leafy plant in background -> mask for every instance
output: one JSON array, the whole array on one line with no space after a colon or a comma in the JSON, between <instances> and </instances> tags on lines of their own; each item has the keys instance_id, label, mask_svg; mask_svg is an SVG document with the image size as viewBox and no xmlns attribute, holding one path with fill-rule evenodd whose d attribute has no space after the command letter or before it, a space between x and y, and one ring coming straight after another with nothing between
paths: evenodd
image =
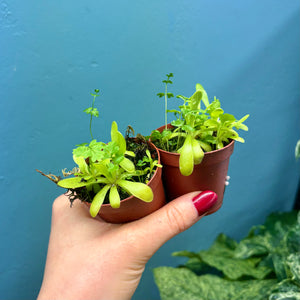
<instances>
[{"instance_id":1,"label":"leafy plant in background","mask_svg":"<svg viewBox=\"0 0 300 300\"><path fill-rule=\"evenodd\" d=\"M148 147L148 143L142 139L130 139L128 135L126 140L118 130L117 122L113 122L111 128L111 141L106 144L93 139L92 128L92 119L99 116L99 112L94 106L96 97L99 96L99 90L95 90L95 94L91 94L93 98L92 106L83 111L90 115L90 123L89 127L92 140L89 144L85 143L79 145L73 151L73 159L77 166L73 170L68 172L64 168L63 173L64 178L73 175L75 176L63 179L59 176L51 174L47 175L40 171L39 172L53 181L59 186L68 189L71 203L77 198L83 201L90 203L90 213L93 218L97 215L103 203L109 203L114 208L120 208L120 200L132 195L147 203L153 201L153 193L151 188L146 184L150 179L157 167L161 167L153 155L153 151ZM135 164L136 160L135 157L137 152L140 162ZM133 151L126 149L131 147Z\"/></svg>"},{"instance_id":2,"label":"leafy plant in background","mask_svg":"<svg viewBox=\"0 0 300 300\"><path fill-rule=\"evenodd\" d=\"M189 258L186 263L175 268L167 267L159 267L154 270L154 275L162 300L190 299L197 300L253 300L295 300L300 299L300 213L294 211L286 213L272 213L263 225L253 227L246 238L238 242L221 233L210 248L196 253L187 251L174 252L173 256L183 256Z\"/></svg>"},{"instance_id":3,"label":"leafy plant in background","mask_svg":"<svg viewBox=\"0 0 300 300\"><path fill-rule=\"evenodd\" d=\"M224 113L219 100L215 96L214 100L210 103L206 92L202 85L198 83L194 94L190 98L180 95L176 96L184 102L179 106L177 110L166 110L166 113L174 113L176 119L171 122L172 128L168 129L165 123L165 129L161 132L154 130L151 134L151 141L159 148L166 151L180 153L180 158L179 165L182 175L189 176L193 171L194 165L200 164L204 156L204 152L221 149L228 144L232 139L243 143L244 139L240 137L235 129L241 129L247 131L248 127L242 123L250 116L246 115L238 121L232 114ZM173 97L173 94L167 91L167 85L173 82L169 80L171 73L166 75L168 79L163 81L165 85L165 92L157 94L160 97L164 97L166 103L168 98Z\"/></svg>"},{"instance_id":4,"label":"leafy plant in background","mask_svg":"<svg viewBox=\"0 0 300 300\"><path fill-rule=\"evenodd\" d=\"M298 141L295 148L295 155L296 159L299 159L300 157L300 140L298 140Z\"/></svg>"}]
</instances>

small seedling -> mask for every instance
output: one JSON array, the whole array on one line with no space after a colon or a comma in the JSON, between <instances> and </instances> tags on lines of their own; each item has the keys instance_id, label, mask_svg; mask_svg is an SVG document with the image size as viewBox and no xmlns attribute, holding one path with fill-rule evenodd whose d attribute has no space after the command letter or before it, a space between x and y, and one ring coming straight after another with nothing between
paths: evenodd
<instances>
[{"instance_id":1,"label":"small seedling","mask_svg":"<svg viewBox=\"0 0 300 300\"><path fill-rule=\"evenodd\" d=\"M153 160L149 150L147 148L146 153L147 156L144 156L143 159L138 161L137 166L140 167L145 167L142 172L143 174L147 174L146 179L147 183L150 180L151 176L154 172L154 171L157 167L162 168L162 165L158 163L158 160ZM148 165L150 166L147 166Z\"/></svg>"},{"instance_id":2,"label":"small seedling","mask_svg":"<svg viewBox=\"0 0 300 300\"><path fill-rule=\"evenodd\" d=\"M160 98L164 97L165 101L165 129L167 129L167 125L168 123L167 119L168 105L168 99L174 97L174 95L172 93L168 92L168 84L172 84L173 82L169 79L174 76L173 73L168 73L170 74L166 74L167 79L161 81L163 82L165 86L165 90L164 93L157 93L157 96Z\"/></svg>"},{"instance_id":3,"label":"small seedling","mask_svg":"<svg viewBox=\"0 0 300 300\"><path fill-rule=\"evenodd\" d=\"M92 92L91 94L93 97L92 106L88 108L85 109L84 112L89 115L90 115L90 125L89 123L90 134L93 141L92 126L92 122L93 116L95 117L99 117L99 112L96 107L95 109L94 106L96 97L100 96L99 91L99 89L95 89L93 94Z\"/></svg>"}]
</instances>

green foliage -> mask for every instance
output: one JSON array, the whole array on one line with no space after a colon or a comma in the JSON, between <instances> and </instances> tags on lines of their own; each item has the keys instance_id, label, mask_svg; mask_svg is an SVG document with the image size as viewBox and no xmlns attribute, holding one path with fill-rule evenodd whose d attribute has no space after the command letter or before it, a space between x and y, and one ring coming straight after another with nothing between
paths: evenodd
<instances>
[{"instance_id":1,"label":"green foliage","mask_svg":"<svg viewBox=\"0 0 300 300\"><path fill-rule=\"evenodd\" d=\"M84 196L82 200L86 201L86 198L91 198L90 214L95 218L106 198L108 198L110 203L113 208L119 208L121 197L120 193L125 191L128 195L132 195L146 202L151 202L153 199L153 193L150 187L144 183L135 181L133 178L139 178L144 175L148 178L152 175L155 167L159 166L157 161L153 160L148 149L144 158L145 166L137 171L134 164L130 158L136 156L132 151L127 151L126 144L126 140L118 130L117 123L113 122L111 128L111 141L107 144L93 140L88 144L82 144L73 150L73 158L78 167L74 177L63 179L56 183L60 186L76 192L80 189L84 189L88 193L88 197Z\"/></svg>"},{"instance_id":2,"label":"green foliage","mask_svg":"<svg viewBox=\"0 0 300 300\"><path fill-rule=\"evenodd\" d=\"M198 252L181 251L173 254L175 256L183 256L189 258L186 263L176 268L166 267L159 267L154 270L154 277L160 291L161 300L191 299L238 300L260 299L279 300L295 300L300 299L300 213L293 211L288 213L273 213L267 219L264 225L253 227L246 238L242 239L239 243L221 233L209 249Z\"/></svg>"},{"instance_id":3,"label":"green foliage","mask_svg":"<svg viewBox=\"0 0 300 300\"><path fill-rule=\"evenodd\" d=\"M184 102L175 110L168 110L166 105L166 114L169 112L174 113L175 119L170 123L174 127L167 130L167 116L166 118L165 130L161 133L156 130L151 133L151 139L159 148L167 151L180 153L180 171L185 176L189 176L193 171L194 165L200 164L204 156L204 152L220 149L229 144L232 139L243 143L244 139L239 136L236 130L240 129L247 131L248 127L242 123L249 117L249 114L238 120L231 114L224 113L219 100L215 97L210 104L207 94L202 85L198 83L194 94L190 98L180 95L176 96ZM168 78L171 73L167 75L168 79L164 81L166 88L165 93L159 93L158 97L164 97L167 104L167 84L172 83Z\"/></svg>"},{"instance_id":4,"label":"green foliage","mask_svg":"<svg viewBox=\"0 0 300 300\"><path fill-rule=\"evenodd\" d=\"M299 159L300 157L300 140L298 140L298 141L295 148L295 155L296 159Z\"/></svg>"},{"instance_id":5,"label":"green foliage","mask_svg":"<svg viewBox=\"0 0 300 300\"><path fill-rule=\"evenodd\" d=\"M148 173L147 177L146 178L147 183L150 179L151 173L152 175L154 171L157 167L162 168L162 165L158 163L158 160L154 160L151 155L149 150L147 148L146 152L146 156L143 157L143 159L138 161L137 166L140 167L145 167L143 171L143 172ZM150 166L147 166L148 165Z\"/></svg>"}]
</instances>

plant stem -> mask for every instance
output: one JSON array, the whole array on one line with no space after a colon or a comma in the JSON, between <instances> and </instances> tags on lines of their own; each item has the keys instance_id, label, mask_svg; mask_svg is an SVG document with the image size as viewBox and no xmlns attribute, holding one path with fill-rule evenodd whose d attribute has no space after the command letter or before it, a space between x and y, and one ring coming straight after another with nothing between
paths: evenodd
<instances>
[{"instance_id":1,"label":"plant stem","mask_svg":"<svg viewBox=\"0 0 300 300\"><path fill-rule=\"evenodd\" d=\"M92 128L91 127L92 123L92 119L93 115L91 113L90 121L90 125L89 125L91 137L93 141ZM96 95L92 96L95 98L93 98L92 107L92 111L94 108L94 106Z\"/></svg>"},{"instance_id":2,"label":"plant stem","mask_svg":"<svg viewBox=\"0 0 300 300\"><path fill-rule=\"evenodd\" d=\"M165 128L167 131L167 98L168 100L167 93L167 84L166 82L165 89Z\"/></svg>"}]
</instances>

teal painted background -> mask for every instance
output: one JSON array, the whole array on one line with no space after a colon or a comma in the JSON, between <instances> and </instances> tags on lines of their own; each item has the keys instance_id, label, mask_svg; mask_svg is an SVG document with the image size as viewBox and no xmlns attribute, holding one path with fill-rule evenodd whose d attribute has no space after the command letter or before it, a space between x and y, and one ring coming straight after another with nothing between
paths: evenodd
<instances>
[{"instance_id":1,"label":"teal painted background","mask_svg":"<svg viewBox=\"0 0 300 300\"><path fill-rule=\"evenodd\" d=\"M134 299L159 299L158 292L152 278L152 268L162 265L177 265L180 259L170 257L171 252L184 249L197 250L208 247L219 232L223 231L236 239L245 235L251 225L262 222L271 211L291 209L295 195L299 174L299 167L294 158L294 147L300 136L300 2L296 0L281 1L277 0L211 1L188 0L158 1L101 1L97 0L75 1L34 1L0 0L0 119L1 153L0 178L2 208L0 214L0 299L32 300L38 293L42 278L50 226L52 201L63 191L35 172L35 168L54 173L73 166L71 154L74 145L89 140L88 117L82 112L91 102L90 92L98 87L102 94L97 104L101 117L94 122L94 136L107 142L111 122L116 119L122 132L129 123L140 133L148 134L163 123L163 103L154 95L162 89L161 81L167 72L175 73L172 91L176 94L192 95L196 81L202 83L212 99L214 95L220 98L226 111L240 117L247 113L251 115L247 121L250 131L242 134L247 143L236 145L230 164L231 183L226 191L223 207L216 214L206 217L193 227L165 244L149 262ZM175 106L179 102L169 104Z\"/></svg>"}]
</instances>

